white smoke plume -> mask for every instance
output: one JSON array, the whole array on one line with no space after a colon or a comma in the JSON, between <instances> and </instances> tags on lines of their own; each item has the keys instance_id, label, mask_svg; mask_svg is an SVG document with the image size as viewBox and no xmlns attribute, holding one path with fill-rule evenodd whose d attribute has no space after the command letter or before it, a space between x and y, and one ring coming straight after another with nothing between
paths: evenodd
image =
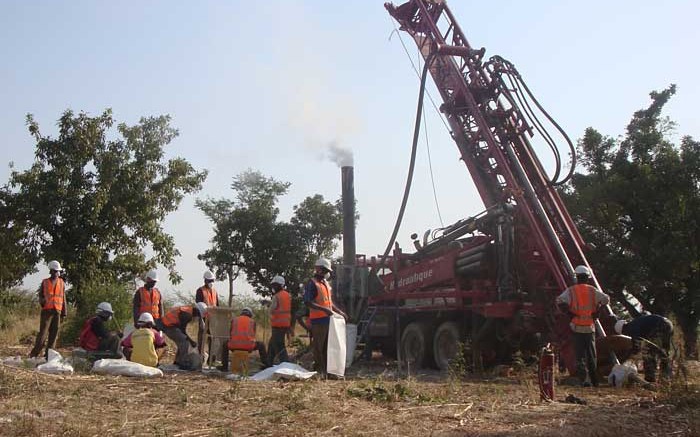
<instances>
[{"instance_id":1,"label":"white smoke plume","mask_svg":"<svg viewBox=\"0 0 700 437\"><path fill-rule=\"evenodd\" d=\"M301 138L303 144L321 159L331 161L340 166L353 165L353 153L348 145L353 144L358 134L363 128L362 114L352 93L343 91L348 87L344 83L337 80L337 74L317 55L331 48L324 45L328 41L332 42L335 35L329 35L325 38L318 34L319 25L313 21L313 16L303 6L285 6L282 11L285 18L282 26L293 26L283 32L284 36L283 41L289 49L283 50L281 59L284 82L279 82L283 86L279 94L286 101L289 124ZM305 29L314 29L312 32Z\"/></svg>"},{"instance_id":2,"label":"white smoke plume","mask_svg":"<svg viewBox=\"0 0 700 437\"><path fill-rule=\"evenodd\" d=\"M353 166L353 153L351 149L348 149L341 146L335 141L333 141L328 144L328 158L335 163L340 167L347 166Z\"/></svg>"}]
</instances>

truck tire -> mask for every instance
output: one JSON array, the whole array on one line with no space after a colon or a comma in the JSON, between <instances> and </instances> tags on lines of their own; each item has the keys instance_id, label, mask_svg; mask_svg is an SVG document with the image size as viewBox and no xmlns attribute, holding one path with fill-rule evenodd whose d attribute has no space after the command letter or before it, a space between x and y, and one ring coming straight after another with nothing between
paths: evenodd
<instances>
[{"instance_id":1,"label":"truck tire","mask_svg":"<svg viewBox=\"0 0 700 437\"><path fill-rule=\"evenodd\" d=\"M409 366L417 369L426 367L428 365L431 348L429 337L427 333L426 325L421 322L410 322L403 331L401 337L401 360Z\"/></svg>"},{"instance_id":2,"label":"truck tire","mask_svg":"<svg viewBox=\"0 0 700 437\"><path fill-rule=\"evenodd\" d=\"M448 370L450 363L457 355L460 351L459 343L461 339L459 326L454 322L448 321L441 324L435 332L433 340L433 356L437 368L444 371Z\"/></svg>"}]
</instances>

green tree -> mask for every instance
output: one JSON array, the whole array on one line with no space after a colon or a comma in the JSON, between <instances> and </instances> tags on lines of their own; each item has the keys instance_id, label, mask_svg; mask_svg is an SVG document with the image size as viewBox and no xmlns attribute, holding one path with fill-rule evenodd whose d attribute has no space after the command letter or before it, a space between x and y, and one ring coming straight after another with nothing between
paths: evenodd
<instances>
[{"instance_id":1,"label":"green tree","mask_svg":"<svg viewBox=\"0 0 700 437\"><path fill-rule=\"evenodd\" d=\"M235 196L235 200L219 199L198 200L197 205L214 225L214 235L211 247L199 257L222 278L234 269L244 273L248 282L253 286L258 294L265 296L270 294L269 283L273 276L279 274L284 275L291 290L299 283L309 276L314 260L321 255L330 256L335 248L342 229L342 224L337 206L325 200L319 195L306 198L302 203L294 207L295 214L289 222L279 221L278 198L287 193L290 184L266 177L257 171L248 170L234 178L232 186Z\"/></svg>"},{"instance_id":2,"label":"green tree","mask_svg":"<svg viewBox=\"0 0 700 437\"><path fill-rule=\"evenodd\" d=\"M662 114L663 107L675 92L674 85L660 92L652 92L650 106L635 113L623 138L613 139L589 128L578 144L580 163L586 172L576 174L564 198L585 239L591 244L590 260L607 291L634 315L638 312L626 299L623 292L631 294L648 310L661 314L674 313L686 340L686 351L689 356L697 356L697 330L700 319L700 223L697 218L700 214L700 145L690 137L683 138L679 148L667 138L675 125Z\"/></svg>"},{"instance_id":3,"label":"green tree","mask_svg":"<svg viewBox=\"0 0 700 437\"><path fill-rule=\"evenodd\" d=\"M198 191L206 177L206 171L198 172L183 158L164 159L164 149L179 133L170 126L170 116L146 117L133 126L122 123L113 131L114 120L110 109L93 118L84 112L76 114L69 110L63 113L58 122L59 135L55 138L41 135L38 124L31 115L26 116L29 131L36 141L35 162L27 171L13 171L10 178L6 200L18 223L31 223L31 230L37 237L38 250L44 260L58 259L67 271L67 280L72 286L72 297L80 309L85 284L99 282L125 281L157 264L167 266L172 281L179 282L174 260L179 253L172 237L163 230L162 223L167 214L177 209L184 195Z\"/></svg>"},{"instance_id":4,"label":"green tree","mask_svg":"<svg viewBox=\"0 0 700 437\"><path fill-rule=\"evenodd\" d=\"M0 297L4 293L9 292L11 287L19 285L25 276L36 271L35 266L39 259L38 247L36 243L36 236L31 230L30 224L16 218L14 212L8 202L12 195L7 187L0 187Z\"/></svg>"}]
</instances>

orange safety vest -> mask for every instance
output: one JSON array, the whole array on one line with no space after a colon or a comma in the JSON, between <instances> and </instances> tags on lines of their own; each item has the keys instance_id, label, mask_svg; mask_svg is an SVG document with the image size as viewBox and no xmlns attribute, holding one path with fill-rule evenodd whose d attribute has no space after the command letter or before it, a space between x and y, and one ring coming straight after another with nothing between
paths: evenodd
<instances>
[{"instance_id":1,"label":"orange safety vest","mask_svg":"<svg viewBox=\"0 0 700 437\"><path fill-rule=\"evenodd\" d=\"M99 343L99 339L92 329L92 323L96 316L86 320L84 324L80 333L79 339L79 343L80 347L86 350L90 351L94 351L98 349Z\"/></svg>"},{"instance_id":2,"label":"orange safety vest","mask_svg":"<svg viewBox=\"0 0 700 437\"><path fill-rule=\"evenodd\" d=\"M65 288L65 284L62 278L57 277L53 285L51 278L47 278L42 281L42 292L44 297L45 303L41 309L48 310L54 309L60 313L63 309Z\"/></svg>"},{"instance_id":3,"label":"orange safety vest","mask_svg":"<svg viewBox=\"0 0 700 437\"><path fill-rule=\"evenodd\" d=\"M160 309L161 295L158 289L154 287L154 288L149 291L144 287L142 287L137 290L140 296L140 304L138 312L139 315L146 312L150 313L153 317L155 321L156 320L161 318Z\"/></svg>"},{"instance_id":4,"label":"orange safety vest","mask_svg":"<svg viewBox=\"0 0 700 437\"><path fill-rule=\"evenodd\" d=\"M572 319L572 323L577 326L590 326L594 324L593 315L596 309L595 300L595 292L593 288L585 284L577 284L571 289L570 298L570 311L575 315Z\"/></svg>"},{"instance_id":5,"label":"orange safety vest","mask_svg":"<svg viewBox=\"0 0 700 437\"><path fill-rule=\"evenodd\" d=\"M203 302L209 307L213 307L217 306L218 302L218 297L217 293L213 287L209 288L205 286L201 286L197 291L201 291L202 296L203 298Z\"/></svg>"},{"instance_id":6,"label":"orange safety vest","mask_svg":"<svg viewBox=\"0 0 700 437\"><path fill-rule=\"evenodd\" d=\"M283 289L276 294L277 300L277 307L271 310L271 326L277 328L289 328L291 324L291 297L287 290Z\"/></svg>"},{"instance_id":7,"label":"orange safety vest","mask_svg":"<svg viewBox=\"0 0 700 437\"><path fill-rule=\"evenodd\" d=\"M168 327L175 327L179 325L180 321L180 314L183 312L189 313L191 315L193 314L193 310L191 306L182 306L178 307L175 307L168 311L162 319L163 326Z\"/></svg>"},{"instance_id":8,"label":"orange safety vest","mask_svg":"<svg viewBox=\"0 0 700 437\"><path fill-rule=\"evenodd\" d=\"M317 290L317 294L314 303L325 308L332 309L332 303L331 290L331 286L314 278L312 280L316 286ZM326 313L320 310L314 308L310 308L309 319L316 319L328 317Z\"/></svg>"},{"instance_id":9,"label":"orange safety vest","mask_svg":"<svg viewBox=\"0 0 700 437\"><path fill-rule=\"evenodd\" d=\"M233 351L237 350L250 351L254 350L256 345L255 330L255 321L248 316L242 315L233 319L231 323L230 338L228 342L228 346L229 350Z\"/></svg>"}]
</instances>

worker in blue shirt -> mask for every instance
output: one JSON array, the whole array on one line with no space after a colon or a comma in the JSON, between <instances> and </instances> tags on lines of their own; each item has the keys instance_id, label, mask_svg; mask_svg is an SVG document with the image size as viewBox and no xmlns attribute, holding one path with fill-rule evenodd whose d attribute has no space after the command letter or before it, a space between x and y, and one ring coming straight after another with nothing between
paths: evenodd
<instances>
[{"instance_id":1,"label":"worker in blue shirt","mask_svg":"<svg viewBox=\"0 0 700 437\"><path fill-rule=\"evenodd\" d=\"M306 285L304 293L304 303L309 309L309 317L311 325L311 336L312 334L311 347L314 358L314 370L323 376L326 374L328 336L330 319L334 312L342 316L347 320L347 315L334 304L332 298L331 287L328 281L332 270L330 261L324 258L320 258L315 264L314 276Z\"/></svg>"}]
</instances>

